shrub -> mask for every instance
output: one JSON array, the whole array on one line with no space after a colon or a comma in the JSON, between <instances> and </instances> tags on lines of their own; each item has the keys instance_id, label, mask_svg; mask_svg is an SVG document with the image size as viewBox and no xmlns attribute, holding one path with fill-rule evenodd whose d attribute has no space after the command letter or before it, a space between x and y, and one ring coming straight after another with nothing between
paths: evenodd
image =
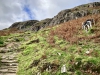
<instances>
[{"instance_id":1,"label":"shrub","mask_svg":"<svg viewBox=\"0 0 100 75\"><path fill-rule=\"evenodd\" d=\"M4 41L5 42L7 38L6 36L0 36L0 46L5 46L5 45Z\"/></svg>"},{"instance_id":2,"label":"shrub","mask_svg":"<svg viewBox=\"0 0 100 75\"><path fill-rule=\"evenodd\" d=\"M4 44L4 40L3 37L0 37L0 45Z\"/></svg>"},{"instance_id":3,"label":"shrub","mask_svg":"<svg viewBox=\"0 0 100 75\"><path fill-rule=\"evenodd\" d=\"M76 41L81 41L82 39L80 39L81 34L83 39L84 38L84 40L90 40L87 38L92 37L94 36L90 34L95 34L96 34L100 32L99 28L100 26L100 24L97 24L100 20L98 19L100 19L99 15L95 15L93 16L89 15L89 16L81 18L75 20L71 20L62 24L61 24L58 26L53 30L51 30L49 36L48 34L49 39L47 40L51 42L49 43L54 42L53 40L54 36L56 36L63 39L67 41L71 44L77 44L78 42ZM85 36L86 33L83 33L82 26L82 22L87 21L85 20L89 19L92 18L95 20L97 20L96 23L96 25L94 25L93 29L90 29L88 33L90 33L86 35L88 36ZM98 28L96 27L98 25ZM99 17L96 17L97 16Z\"/></svg>"}]
</instances>

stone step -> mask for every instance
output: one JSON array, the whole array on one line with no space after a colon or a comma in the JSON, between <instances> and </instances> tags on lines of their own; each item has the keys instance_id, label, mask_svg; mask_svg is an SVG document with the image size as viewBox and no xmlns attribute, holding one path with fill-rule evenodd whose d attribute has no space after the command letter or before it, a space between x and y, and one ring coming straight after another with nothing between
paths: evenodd
<instances>
[{"instance_id":1,"label":"stone step","mask_svg":"<svg viewBox=\"0 0 100 75\"><path fill-rule=\"evenodd\" d=\"M6 54L3 56L9 56L7 55L11 56L14 55L14 56L18 54L18 52L13 53L15 52L8 52L6 53L0 53L1 54Z\"/></svg>"},{"instance_id":2,"label":"stone step","mask_svg":"<svg viewBox=\"0 0 100 75\"><path fill-rule=\"evenodd\" d=\"M0 73L0 75L16 75L16 73Z\"/></svg>"},{"instance_id":3,"label":"stone step","mask_svg":"<svg viewBox=\"0 0 100 75\"><path fill-rule=\"evenodd\" d=\"M17 58L18 53L14 53L11 52L7 53L0 53L1 58L4 59L12 59L15 58L13 59Z\"/></svg>"},{"instance_id":4,"label":"stone step","mask_svg":"<svg viewBox=\"0 0 100 75\"><path fill-rule=\"evenodd\" d=\"M2 58L1 63L17 63L19 61L15 60L11 60L3 59Z\"/></svg>"},{"instance_id":5,"label":"stone step","mask_svg":"<svg viewBox=\"0 0 100 75\"><path fill-rule=\"evenodd\" d=\"M5 53L10 52L10 49L5 49L1 48L0 51L0 53Z\"/></svg>"},{"instance_id":6,"label":"stone step","mask_svg":"<svg viewBox=\"0 0 100 75\"><path fill-rule=\"evenodd\" d=\"M16 73L17 69L13 69L15 68L11 69L0 69L0 73Z\"/></svg>"},{"instance_id":7,"label":"stone step","mask_svg":"<svg viewBox=\"0 0 100 75\"><path fill-rule=\"evenodd\" d=\"M1 66L18 66L18 63L10 63L4 62L6 63L1 63Z\"/></svg>"},{"instance_id":8,"label":"stone step","mask_svg":"<svg viewBox=\"0 0 100 75\"><path fill-rule=\"evenodd\" d=\"M3 59L7 59L12 60L18 58L16 56L12 55L5 55L7 56L3 55L2 56L1 58Z\"/></svg>"},{"instance_id":9,"label":"stone step","mask_svg":"<svg viewBox=\"0 0 100 75\"><path fill-rule=\"evenodd\" d=\"M2 65L4 66L0 66L0 69L12 68L17 68L17 66L6 66Z\"/></svg>"},{"instance_id":10,"label":"stone step","mask_svg":"<svg viewBox=\"0 0 100 75\"><path fill-rule=\"evenodd\" d=\"M1 62L0 65L1 63L0 70L0 75L16 75L17 70L18 66L17 55L20 53L13 51L9 50L11 49L7 49L3 47L1 48L0 49Z\"/></svg>"}]
</instances>

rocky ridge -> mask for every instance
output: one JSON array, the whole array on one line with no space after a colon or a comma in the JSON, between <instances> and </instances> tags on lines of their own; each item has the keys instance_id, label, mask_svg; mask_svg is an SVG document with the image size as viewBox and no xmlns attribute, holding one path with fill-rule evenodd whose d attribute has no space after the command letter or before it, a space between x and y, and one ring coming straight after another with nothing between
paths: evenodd
<instances>
[{"instance_id":1,"label":"rocky ridge","mask_svg":"<svg viewBox=\"0 0 100 75\"><path fill-rule=\"evenodd\" d=\"M36 20L32 20L21 22L17 22L11 25L9 28L17 28L19 30L30 30L37 31L48 26L51 26L66 22L70 20L75 19L86 16L92 14L96 14L100 13L100 2L93 2L95 3L90 3L78 6L71 9L67 9L63 10L57 14L57 15L52 18L45 19L40 21Z\"/></svg>"},{"instance_id":2,"label":"rocky ridge","mask_svg":"<svg viewBox=\"0 0 100 75\"><path fill-rule=\"evenodd\" d=\"M17 22L11 25L9 28L17 28L18 30L25 29L29 30L31 26L40 21L36 20L28 20L30 21L18 22Z\"/></svg>"}]
</instances>

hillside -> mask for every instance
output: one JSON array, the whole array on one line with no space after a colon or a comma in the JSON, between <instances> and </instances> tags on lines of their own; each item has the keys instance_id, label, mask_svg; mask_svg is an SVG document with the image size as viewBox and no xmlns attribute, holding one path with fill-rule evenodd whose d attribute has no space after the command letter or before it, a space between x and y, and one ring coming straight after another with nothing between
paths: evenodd
<instances>
[{"instance_id":1,"label":"hillside","mask_svg":"<svg viewBox=\"0 0 100 75\"><path fill-rule=\"evenodd\" d=\"M0 41L0 43L1 65L1 67L3 63L2 63L4 59L3 60L2 54L6 53L9 54L9 52L16 53L18 53L17 62L18 64L17 75L99 75L100 73L100 14L95 14L97 15L90 15L85 17L79 18L75 20L71 20L69 21L53 27L49 27L44 29L37 32L27 31L26 32L14 33L7 36L1 36L0 39L4 39ZM91 18L93 18L94 19L96 23L93 27L92 29L91 29L87 32L82 29L81 24L84 21ZM10 75L15 74L16 72L12 70L5 71L0 68L0 72L5 75L9 73L10 71ZM61 73L61 68L65 64L67 71L66 73ZM17 66L16 64L15 68ZM5 62L7 61L6 59ZM13 65L12 67L14 67Z\"/></svg>"},{"instance_id":2,"label":"hillside","mask_svg":"<svg viewBox=\"0 0 100 75\"><path fill-rule=\"evenodd\" d=\"M34 75L39 73L43 75L67 75L65 74L72 75L99 75L100 73L100 36L100 14L92 16L93 19L94 18L96 22L96 24L88 33L81 29L81 22L89 18L91 18L91 15L86 17L80 18L76 20L72 20L68 22L62 24L58 26L55 26L55 27L42 30L36 33L33 33L32 39L24 43L21 47L21 49L24 51L19 55L19 59L18 59L20 64L19 65L18 75L22 75L26 74ZM68 71L64 74L61 73L61 68L65 63L67 70ZM49 66L51 67L49 70ZM74 21L74 25L73 23Z\"/></svg>"},{"instance_id":3,"label":"hillside","mask_svg":"<svg viewBox=\"0 0 100 75\"><path fill-rule=\"evenodd\" d=\"M46 27L51 26L52 26L66 22L70 20L82 17L92 14L96 14L100 13L100 2L93 2L95 3L91 3L78 6L71 9L66 9L61 11L56 15L52 18L48 18L40 21L36 20L32 20L21 22L17 22L11 25L9 28L18 28L16 29L20 30L24 31L22 30L26 31L30 30L35 31L37 31Z\"/></svg>"},{"instance_id":4,"label":"hillside","mask_svg":"<svg viewBox=\"0 0 100 75\"><path fill-rule=\"evenodd\" d=\"M15 26L18 25L20 23L22 27L27 27L27 24L31 26L33 26L29 24L29 21L25 21L25 23L21 23L22 22L14 23L17 24L13 27L0 31L0 75L100 75L100 13L96 13L94 14L90 14L83 16L79 17L76 19L71 19L63 23L63 22L52 25L46 27L44 26L40 31L38 25L48 21L49 24L51 19L46 19L41 21L43 22L40 22L36 20L32 20L31 23L33 24L35 23L37 27L34 26L33 28L37 28L37 30L29 31L26 30L28 29L22 30L18 30L19 26ZM81 10L81 9L89 7L90 9L88 10L94 11L92 10L97 9L99 12L99 7L96 7L100 5L100 4L96 3L92 3L88 4L80 6L73 8L73 12L77 9ZM83 30L82 27L82 22L86 21L88 19L92 19L96 22L95 23L92 28L87 31ZM65 66L67 72L61 73L61 70L62 66ZM59 14L63 12L62 10ZM52 20L53 21L54 17Z\"/></svg>"}]
</instances>

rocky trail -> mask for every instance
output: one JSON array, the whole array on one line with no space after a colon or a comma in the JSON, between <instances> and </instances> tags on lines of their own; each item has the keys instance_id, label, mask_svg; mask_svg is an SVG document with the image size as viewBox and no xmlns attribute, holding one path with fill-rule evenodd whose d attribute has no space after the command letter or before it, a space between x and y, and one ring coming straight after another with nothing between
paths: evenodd
<instances>
[{"instance_id":1,"label":"rocky trail","mask_svg":"<svg viewBox=\"0 0 100 75\"><path fill-rule=\"evenodd\" d=\"M17 69L18 67L17 55L18 55L18 52L16 50L18 48L19 43L9 43L6 47L2 47L0 48L1 63L0 63L0 75L16 75ZM10 48L10 47L12 47ZM11 48L13 48L11 49Z\"/></svg>"},{"instance_id":2,"label":"rocky trail","mask_svg":"<svg viewBox=\"0 0 100 75\"><path fill-rule=\"evenodd\" d=\"M7 52L9 53L1 53L2 56L1 59L2 57L0 70L0 75L16 75L16 74L18 63L16 59L16 57L17 53Z\"/></svg>"}]
</instances>

